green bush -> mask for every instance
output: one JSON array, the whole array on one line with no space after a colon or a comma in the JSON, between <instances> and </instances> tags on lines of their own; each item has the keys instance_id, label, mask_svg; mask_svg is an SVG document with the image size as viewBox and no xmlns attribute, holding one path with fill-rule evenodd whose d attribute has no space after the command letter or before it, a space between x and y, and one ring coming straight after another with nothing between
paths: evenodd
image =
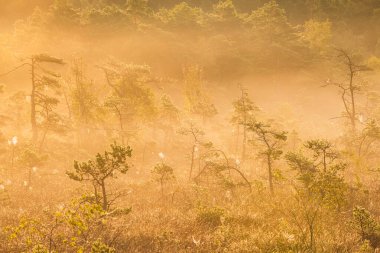
<instances>
[{"instance_id":1,"label":"green bush","mask_svg":"<svg viewBox=\"0 0 380 253\"><path fill-rule=\"evenodd\" d=\"M199 224L204 225L210 227L217 227L221 225L222 223L222 217L224 213L224 210L220 208L216 207L199 207L197 215L196 220Z\"/></svg>"}]
</instances>

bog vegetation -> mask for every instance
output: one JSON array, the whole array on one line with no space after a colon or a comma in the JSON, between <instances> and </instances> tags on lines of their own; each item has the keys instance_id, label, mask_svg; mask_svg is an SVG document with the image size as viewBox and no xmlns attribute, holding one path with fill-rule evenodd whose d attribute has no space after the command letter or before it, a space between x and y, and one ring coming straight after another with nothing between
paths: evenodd
<instances>
[{"instance_id":1,"label":"bog vegetation","mask_svg":"<svg viewBox=\"0 0 380 253\"><path fill-rule=\"evenodd\" d=\"M380 251L380 85L380 2L376 0L149 0L13 0L0 3L0 208L0 252L87 252L100 253L123 252L266 252L270 253L327 252L371 253Z\"/></svg>"}]
</instances>

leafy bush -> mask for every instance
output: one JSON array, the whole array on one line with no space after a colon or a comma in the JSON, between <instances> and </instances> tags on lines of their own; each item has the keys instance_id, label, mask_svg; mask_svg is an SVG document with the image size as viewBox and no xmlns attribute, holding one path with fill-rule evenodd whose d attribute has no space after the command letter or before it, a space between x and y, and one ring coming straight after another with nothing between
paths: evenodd
<instances>
[{"instance_id":1,"label":"leafy bush","mask_svg":"<svg viewBox=\"0 0 380 253\"><path fill-rule=\"evenodd\" d=\"M371 213L364 208L362 207L358 207L358 206L354 208L353 213L353 223L355 228L361 237L361 238L363 242L368 241L370 245L374 248L377 248L380 244L380 227L378 223L374 218Z\"/></svg>"},{"instance_id":2,"label":"leafy bush","mask_svg":"<svg viewBox=\"0 0 380 253\"><path fill-rule=\"evenodd\" d=\"M220 208L216 207L199 207L197 215L196 220L199 224L207 226L212 228L220 226L222 223L222 219L224 212L224 210Z\"/></svg>"}]
</instances>

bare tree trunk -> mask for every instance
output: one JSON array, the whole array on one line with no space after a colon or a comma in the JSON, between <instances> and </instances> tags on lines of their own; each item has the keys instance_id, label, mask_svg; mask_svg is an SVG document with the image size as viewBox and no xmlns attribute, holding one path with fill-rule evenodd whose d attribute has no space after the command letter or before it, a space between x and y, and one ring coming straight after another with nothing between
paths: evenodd
<instances>
[{"instance_id":1,"label":"bare tree trunk","mask_svg":"<svg viewBox=\"0 0 380 253\"><path fill-rule=\"evenodd\" d=\"M267 157L268 173L269 183L270 193L272 194L274 193L273 184L272 166L272 164L271 156L270 152L268 152Z\"/></svg>"},{"instance_id":2,"label":"bare tree trunk","mask_svg":"<svg viewBox=\"0 0 380 253\"><path fill-rule=\"evenodd\" d=\"M95 200L97 204L99 204L98 191L95 183L93 183L94 190Z\"/></svg>"},{"instance_id":3,"label":"bare tree trunk","mask_svg":"<svg viewBox=\"0 0 380 253\"><path fill-rule=\"evenodd\" d=\"M102 206L103 210L107 211L108 207L108 204L106 191L105 184L104 180L103 179L101 183L102 193L102 199L103 197Z\"/></svg>"},{"instance_id":4,"label":"bare tree trunk","mask_svg":"<svg viewBox=\"0 0 380 253\"><path fill-rule=\"evenodd\" d=\"M191 163L189 175L189 181L191 180L192 176L193 169L194 165L194 160L195 150L195 146L194 144L192 148L191 159Z\"/></svg>"},{"instance_id":5,"label":"bare tree trunk","mask_svg":"<svg viewBox=\"0 0 380 253\"><path fill-rule=\"evenodd\" d=\"M36 112L35 93L36 86L35 79L35 60L36 59L32 58L31 70L32 78L32 89L30 97L31 99L31 119L32 135L32 139L33 143L36 143L38 136L37 126L36 117Z\"/></svg>"},{"instance_id":6,"label":"bare tree trunk","mask_svg":"<svg viewBox=\"0 0 380 253\"><path fill-rule=\"evenodd\" d=\"M245 101L244 92L242 89L243 106L243 138L242 155L242 162L246 161L245 160L246 150L246 140L247 138L246 133L247 115Z\"/></svg>"},{"instance_id":7,"label":"bare tree trunk","mask_svg":"<svg viewBox=\"0 0 380 253\"><path fill-rule=\"evenodd\" d=\"M353 82L354 74L350 66L351 73L350 74L350 88L349 86L351 101L351 108L352 106L351 112L352 110L351 118L351 122L353 133L356 133L356 111L355 100L354 89Z\"/></svg>"},{"instance_id":8,"label":"bare tree trunk","mask_svg":"<svg viewBox=\"0 0 380 253\"><path fill-rule=\"evenodd\" d=\"M243 130L243 139L242 154L242 162L246 161L245 160L246 154L246 142L247 138L246 133L246 123L244 123Z\"/></svg>"},{"instance_id":9,"label":"bare tree trunk","mask_svg":"<svg viewBox=\"0 0 380 253\"><path fill-rule=\"evenodd\" d=\"M326 151L323 151L323 164L324 172L328 171L327 170L326 154Z\"/></svg>"},{"instance_id":10,"label":"bare tree trunk","mask_svg":"<svg viewBox=\"0 0 380 253\"><path fill-rule=\"evenodd\" d=\"M310 240L310 247L309 245L311 252L314 252L314 228L313 224L309 224Z\"/></svg>"}]
</instances>

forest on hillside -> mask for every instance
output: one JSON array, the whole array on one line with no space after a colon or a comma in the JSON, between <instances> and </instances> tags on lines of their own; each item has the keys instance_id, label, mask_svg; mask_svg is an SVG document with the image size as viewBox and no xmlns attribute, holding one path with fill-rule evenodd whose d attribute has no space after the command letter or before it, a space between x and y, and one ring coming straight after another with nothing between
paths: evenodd
<instances>
[{"instance_id":1,"label":"forest on hillside","mask_svg":"<svg viewBox=\"0 0 380 253\"><path fill-rule=\"evenodd\" d=\"M380 253L380 0L11 0L0 0L0 253L27 253L206 252L302 253Z\"/></svg>"}]
</instances>

